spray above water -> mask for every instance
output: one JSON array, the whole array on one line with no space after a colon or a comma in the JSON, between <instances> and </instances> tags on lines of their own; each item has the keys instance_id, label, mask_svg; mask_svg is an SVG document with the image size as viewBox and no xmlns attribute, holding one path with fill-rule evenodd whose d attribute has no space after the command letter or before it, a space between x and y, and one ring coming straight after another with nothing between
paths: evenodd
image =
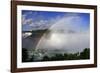
<instances>
[{"instance_id":1,"label":"spray above water","mask_svg":"<svg viewBox=\"0 0 100 73\"><path fill-rule=\"evenodd\" d=\"M36 47L36 50L39 50L43 52L43 54L46 54L47 52L49 53L53 52L51 53L55 53L59 52L62 53L66 52L73 53L82 51L84 48L89 47L89 29L84 31L83 29L85 28L80 26L82 25L79 26L78 24L72 24L74 23L70 21L74 20L76 21L80 18L78 17L65 17L63 18L54 24L49 28L48 29L41 38L39 42ZM81 23L80 21L79 23Z\"/></svg>"}]
</instances>

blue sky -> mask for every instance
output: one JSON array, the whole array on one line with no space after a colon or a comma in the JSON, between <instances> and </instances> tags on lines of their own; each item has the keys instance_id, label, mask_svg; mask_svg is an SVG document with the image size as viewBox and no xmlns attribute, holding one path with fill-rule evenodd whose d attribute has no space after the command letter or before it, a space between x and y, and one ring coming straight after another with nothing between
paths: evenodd
<instances>
[{"instance_id":1,"label":"blue sky","mask_svg":"<svg viewBox=\"0 0 100 73\"><path fill-rule=\"evenodd\" d=\"M64 25L70 25L77 24L77 27L79 24L80 28L83 27L82 29L85 29L83 30L88 29L89 29L90 21L90 14L88 13L82 13L68 12L52 12L48 11L50 12L46 11L38 11L26 10L22 10L22 30L24 31L35 30L44 29L48 29L53 25L62 19L65 18L66 22L65 21L66 24ZM71 22L69 23L68 18L69 18L71 17L75 18L69 21ZM68 22L69 24L67 24ZM79 18L76 18L77 17Z\"/></svg>"}]
</instances>

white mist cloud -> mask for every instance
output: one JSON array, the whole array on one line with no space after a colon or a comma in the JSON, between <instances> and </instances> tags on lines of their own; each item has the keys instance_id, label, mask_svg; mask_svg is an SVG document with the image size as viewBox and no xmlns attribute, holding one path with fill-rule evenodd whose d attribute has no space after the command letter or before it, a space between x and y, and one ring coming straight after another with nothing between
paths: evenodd
<instances>
[{"instance_id":1,"label":"white mist cloud","mask_svg":"<svg viewBox=\"0 0 100 73\"><path fill-rule=\"evenodd\" d=\"M41 49L52 50L56 49L63 50L65 51L66 48L66 51L70 52L79 52L83 50L85 48L89 48L90 46L90 35L89 26L87 29L82 22L83 22L80 16L78 15L72 15L68 16L70 15L66 16L68 15L64 16L63 18L55 19L56 23L55 23L48 29L51 31L50 36L49 38L45 38L46 35L48 35L48 32L46 33L45 34L41 39L37 46L37 49ZM62 31L64 32L59 32Z\"/></svg>"}]
</instances>

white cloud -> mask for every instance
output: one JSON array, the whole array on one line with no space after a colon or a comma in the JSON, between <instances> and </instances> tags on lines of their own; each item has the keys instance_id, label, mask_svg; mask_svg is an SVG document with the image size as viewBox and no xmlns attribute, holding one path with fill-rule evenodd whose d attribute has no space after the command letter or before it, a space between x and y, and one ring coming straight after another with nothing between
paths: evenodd
<instances>
[{"instance_id":1,"label":"white cloud","mask_svg":"<svg viewBox=\"0 0 100 73\"><path fill-rule=\"evenodd\" d=\"M25 25L29 23L30 22L32 22L32 18L28 19L26 19L27 16L32 14L32 12L29 12L22 15L22 25Z\"/></svg>"},{"instance_id":2,"label":"white cloud","mask_svg":"<svg viewBox=\"0 0 100 73\"><path fill-rule=\"evenodd\" d=\"M51 24L55 24L54 23L58 21L56 20L62 19L60 18L62 17L58 16L54 18L48 19L50 20L43 19L43 16L41 15L38 16L37 12L34 12L34 14L31 12L27 13L26 13L22 15L22 25L25 26L29 27L28 31L29 30L34 30L43 29L47 29L53 25ZM27 18L27 16L31 16L32 17ZM31 15L31 14L32 14L33 15ZM23 28L24 30L24 27ZM27 29L26 28L26 30L27 30Z\"/></svg>"},{"instance_id":3,"label":"white cloud","mask_svg":"<svg viewBox=\"0 0 100 73\"><path fill-rule=\"evenodd\" d=\"M40 16L34 17L34 16L30 18L26 18L29 14L30 13L22 15L22 20L23 30L25 25L26 26L30 29L29 30L45 29L49 28L49 26L50 26L52 21L50 20L43 20L41 16L39 17Z\"/></svg>"}]
</instances>

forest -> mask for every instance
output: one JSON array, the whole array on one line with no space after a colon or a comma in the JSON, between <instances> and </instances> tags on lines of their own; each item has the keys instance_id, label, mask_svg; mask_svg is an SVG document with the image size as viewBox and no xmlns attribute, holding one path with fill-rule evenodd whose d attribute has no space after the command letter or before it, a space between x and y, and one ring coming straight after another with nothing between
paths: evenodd
<instances>
[{"instance_id":1,"label":"forest","mask_svg":"<svg viewBox=\"0 0 100 73\"><path fill-rule=\"evenodd\" d=\"M50 57L47 55L45 55L41 58L43 59L38 60L35 60L35 55L33 51L33 55L29 58L28 54L28 50L24 48L22 50L22 62L33 62L46 61L58 61L71 60L79 60L90 59L90 48L85 48L82 52L72 53L62 53L64 54L60 53L56 53L52 56Z\"/></svg>"}]
</instances>

